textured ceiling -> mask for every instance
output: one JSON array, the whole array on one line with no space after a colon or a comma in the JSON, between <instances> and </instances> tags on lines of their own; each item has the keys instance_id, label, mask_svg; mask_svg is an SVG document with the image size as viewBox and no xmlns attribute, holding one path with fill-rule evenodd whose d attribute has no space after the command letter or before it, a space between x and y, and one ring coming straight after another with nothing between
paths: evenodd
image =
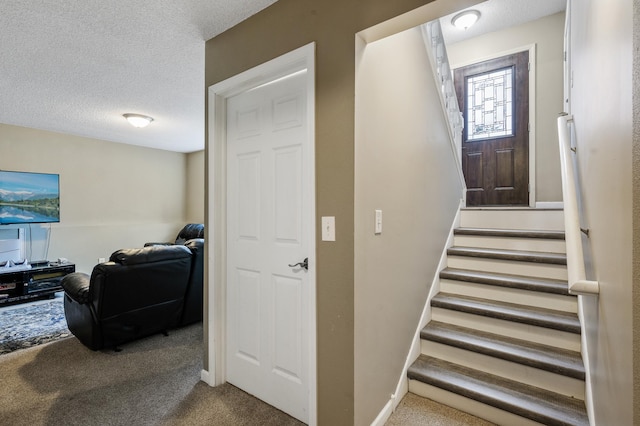
<instances>
[{"instance_id":1,"label":"textured ceiling","mask_svg":"<svg viewBox=\"0 0 640 426\"><path fill-rule=\"evenodd\" d=\"M275 0L130 0L126 2L113 0L0 0L0 123L22 126L130 144L181 152L193 152L204 148L204 42L270 5ZM444 27L445 36L471 36L539 17L564 9L565 0L490 0L477 6L483 15L479 23L464 34L448 35ZM156 120L144 129L132 128L121 115L126 112L150 115Z\"/></svg>"},{"instance_id":2,"label":"textured ceiling","mask_svg":"<svg viewBox=\"0 0 640 426\"><path fill-rule=\"evenodd\" d=\"M518 25L566 10L566 0L488 0L468 9L479 10L481 16L476 24L466 30L457 29L451 23L452 18L459 12L444 17L440 20L444 38L448 44L452 44L487 33Z\"/></svg>"},{"instance_id":3,"label":"textured ceiling","mask_svg":"<svg viewBox=\"0 0 640 426\"><path fill-rule=\"evenodd\" d=\"M269 5L275 0L131 0L127 1L103 0L0 0L0 122L4 123L181 152L191 152L204 148L204 42ZM154 117L155 121L145 129L132 128L122 116L126 112L139 113Z\"/></svg>"}]
</instances>

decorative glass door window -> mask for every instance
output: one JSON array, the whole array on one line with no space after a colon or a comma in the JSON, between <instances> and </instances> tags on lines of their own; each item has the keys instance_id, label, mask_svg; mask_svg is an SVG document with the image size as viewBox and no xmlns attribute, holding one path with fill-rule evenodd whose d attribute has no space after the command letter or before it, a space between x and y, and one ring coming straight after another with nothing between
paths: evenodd
<instances>
[{"instance_id":1,"label":"decorative glass door window","mask_svg":"<svg viewBox=\"0 0 640 426\"><path fill-rule=\"evenodd\" d=\"M466 135L468 140L476 140L509 136L513 136L514 123L513 110L513 67L508 68L468 77L466 81L467 89L466 93L467 117Z\"/></svg>"}]
</instances>

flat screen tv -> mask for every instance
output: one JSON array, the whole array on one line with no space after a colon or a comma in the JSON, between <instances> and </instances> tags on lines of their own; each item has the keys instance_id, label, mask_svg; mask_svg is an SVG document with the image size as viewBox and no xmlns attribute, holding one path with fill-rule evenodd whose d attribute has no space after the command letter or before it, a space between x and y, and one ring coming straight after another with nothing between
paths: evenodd
<instances>
[{"instance_id":1,"label":"flat screen tv","mask_svg":"<svg viewBox=\"0 0 640 426\"><path fill-rule=\"evenodd\" d=\"M59 175L55 174L9 171L0 171L0 225L9 224L52 223L60 221L60 206Z\"/></svg>"}]
</instances>

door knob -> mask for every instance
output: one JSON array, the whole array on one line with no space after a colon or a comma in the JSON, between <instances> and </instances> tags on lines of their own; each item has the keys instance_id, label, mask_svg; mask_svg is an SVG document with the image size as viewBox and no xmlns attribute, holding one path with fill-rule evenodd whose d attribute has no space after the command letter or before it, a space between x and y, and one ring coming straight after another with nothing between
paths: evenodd
<instances>
[{"instance_id":1,"label":"door knob","mask_svg":"<svg viewBox=\"0 0 640 426\"><path fill-rule=\"evenodd\" d=\"M288 266L293 268L294 267L298 267L298 266L306 270L308 270L308 258L306 258L301 262L300 262L293 264L289 264Z\"/></svg>"}]
</instances>

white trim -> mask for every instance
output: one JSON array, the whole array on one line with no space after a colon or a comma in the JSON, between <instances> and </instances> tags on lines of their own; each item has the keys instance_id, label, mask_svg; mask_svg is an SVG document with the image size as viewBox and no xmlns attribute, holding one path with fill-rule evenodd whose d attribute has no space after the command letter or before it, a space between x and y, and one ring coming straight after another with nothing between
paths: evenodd
<instances>
[{"instance_id":1,"label":"white trim","mask_svg":"<svg viewBox=\"0 0 640 426\"><path fill-rule=\"evenodd\" d=\"M536 202L535 204L535 208L538 209L558 209L562 210L564 207L564 203L561 201L557 201L553 202Z\"/></svg>"},{"instance_id":2,"label":"white trim","mask_svg":"<svg viewBox=\"0 0 640 426\"><path fill-rule=\"evenodd\" d=\"M529 52L530 73L529 74L529 123L530 127L529 136L529 206L534 207L537 205L536 200L536 138L536 73L537 66L536 55L536 44L534 43L494 53L484 57L478 58L457 64L451 64L452 70L482 62L525 51Z\"/></svg>"},{"instance_id":3,"label":"white trim","mask_svg":"<svg viewBox=\"0 0 640 426\"><path fill-rule=\"evenodd\" d=\"M385 405L381 411L371 424L371 426L384 426L388 420L390 418L398 403L397 401L396 394L392 394L390 399ZM406 394L406 390L404 393Z\"/></svg>"},{"instance_id":4,"label":"white trim","mask_svg":"<svg viewBox=\"0 0 640 426\"><path fill-rule=\"evenodd\" d=\"M200 380L205 382L206 383L210 386L215 386L213 382L212 384L212 377L209 373L208 371L203 369L202 371L201 369L201 376Z\"/></svg>"},{"instance_id":5,"label":"white trim","mask_svg":"<svg viewBox=\"0 0 640 426\"><path fill-rule=\"evenodd\" d=\"M536 43L529 46L529 102L529 190L529 205L533 208L536 204L536 193L537 189L536 182L536 153L537 149L536 136L536 98L537 90L536 83L537 79L536 75L537 71L536 48Z\"/></svg>"},{"instance_id":6,"label":"white trim","mask_svg":"<svg viewBox=\"0 0 640 426\"><path fill-rule=\"evenodd\" d=\"M310 174L311 212L311 223L313 227L310 233L309 252L309 285L311 286L309 304L309 390L308 395L309 425L315 425L317 421L317 376L316 372L317 358L316 316L315 215L315 43L311 43L293 51L227 79L208 88L208 141L206 163L207 180L207 240L210 244L205 269L208 308L207 323L207 350L208 371L202 370L201 379L212 386L226 382L226 280L226 99L243 92L303 69L307 69L307 120L310 161L305 166Z\"/></svg>"},{"instance_id":7,"label":"white trim","mask_svg":"<svg viewBox=\"0 0 640 426\"><path fill-rule=\"evenodd\" d=\"M581 354L585 371L585 393L584 400L590 425L591 426L595 426L595 410L594 403L593 380L593 375L592 373L589 347L587 339L587 334L588 332L585 317L585 295L581 295L577 295L578 303L578 315L581 327Z\"/></svg>"}]
</instances>

